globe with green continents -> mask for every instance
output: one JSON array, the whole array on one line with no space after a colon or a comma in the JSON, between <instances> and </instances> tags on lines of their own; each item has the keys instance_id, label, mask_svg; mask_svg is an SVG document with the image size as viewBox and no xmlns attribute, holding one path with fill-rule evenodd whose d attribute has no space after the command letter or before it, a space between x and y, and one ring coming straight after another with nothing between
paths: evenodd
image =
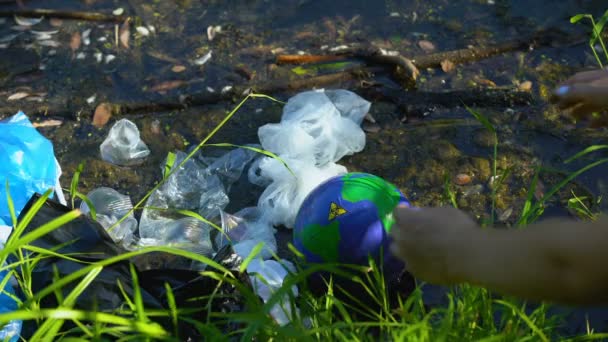
<instances>
[{"instance_id":1,"label":"globe with green continents","mask_svg":"<svg viewBox=\"0 0 608 342\"><path fill-rule=\"evenodd\" d=\"M327 180L314 189L305 199L298 212L294 228L294 245L305 257L307 262L316 263L337 263L367 265L371 256L378 262L382 255L384 263L390 258L389 249L389 233L394 222L393 211L397 205L411 206L407 199L397 187L377 176L366 173L349 173Z\"/></svg>"}]
</instances>

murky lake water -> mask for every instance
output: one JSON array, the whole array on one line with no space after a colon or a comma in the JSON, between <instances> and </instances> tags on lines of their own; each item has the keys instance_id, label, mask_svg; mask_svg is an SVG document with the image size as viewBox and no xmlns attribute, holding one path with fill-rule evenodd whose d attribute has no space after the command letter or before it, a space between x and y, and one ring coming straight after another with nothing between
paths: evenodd
<instances>
[{"instance_id":1,"label":"murky lake water","mask_svg":"<svg viewBox=\"0 0 608 342\"><path fill-rule=\"evenodd\" d=\"M510 172L498 193L497 214L500 224L516 223L537 165L560 169L566 173L591 162L592 158L566 165L562 161L591 144L606 143L606 131L576 127L545 101L552 86L575 72L596 65L584 41L589 26L569 24L569 17L580 12L600 15L606 8L605 0L539 1L508 0L426 1L319 1L315 0L251 1L120 1L88 0L84 1L25 2L28 8L45 7L65 11L83 11L134 16L127 33L122 23L46 18L32 26L18 25L14 17L6 16L0 24L0 116L8 116L21 108L36 121L61 120L61 126L39 128L53 143L64 171L63 184L67 185L78 163L87 161L81 180L81 192L107 185L130 195L136 201L161 178L160 166L168 151L196 145L236 104L231 100L180 110L165 111L153 110L114 116L108 125L99 129L92 125L92 113L102 101L123 106L165 103L203 94L218 93L231 87L302 78L289 65L275 65L277 54L328 54L333 47L365 42L410 57L458 49L498 44L547 30L557 38L550 44L458 65L450 73L437 68L422 71L417 93L492 88L531 91L533 101L526 105L480 103L474 108L489 119L499 132L498 173ZM377 123L367 122L368 140L365 151L340 161L350 169L375 173L398 185L418 206L448 204L445 196L446 178L460 208L484 218L490 214L491 136L456 100L450 106L431 102L397 103L385 94L406 94L387 72L377 72L366 80L378 82L372 87L360 80L336 83L325 87L348 88L373 101L371 113ZM125 116L137 123L153 154L138 168L119 168L100 161L99 147L115 118ZM257 126L279 120L281 107L266 100L251 100L212 141L239 144L257 142ZM565 202L574 194L587 197L589 206L605 193L607 168L601 166L583 174L562 191L546 211L566 215ZM232 208L255 203L259 189L251 189L235 195ZM473 181L460 186L452 181L457 174L467 174ZM547 190L564 176L540 177ZM269 94L284 101L296 92L287 90ZM1 4L0 10L19 10L18 6ZM600 151L592 156L595 161L606 154ZM605 200L592 209L606 209ZM410 90L407 94L411 99L418 94ZM14 99L17 93L25 94L21 99Z\"/></svg>"}]
</instances>

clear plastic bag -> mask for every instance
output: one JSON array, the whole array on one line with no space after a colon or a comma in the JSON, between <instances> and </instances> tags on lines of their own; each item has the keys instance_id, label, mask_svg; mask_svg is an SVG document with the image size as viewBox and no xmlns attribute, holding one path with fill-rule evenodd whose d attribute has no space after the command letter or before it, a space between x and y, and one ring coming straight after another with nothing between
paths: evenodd
<instances>
[{"instance_id":1,"label":"clear plastic bag","mask_svg":"<svg viewBox=\"0 0 608 342\"><path fill-rule=\"evenodd\" d=\"M293 174L278 160L266 157L255 164L249 172L249 178L252 183L267 187L258 202L258 207L265 212L272 224L292 227L301 204L310 191L327 179L347 172L346 168L335 163L343 157L363 150L365 143L365 134L360 125L370 108L371 104L356 94L346 90L316 90L300 93L289 99L283 110L281 122L277 124L268 124L259 128L258 135L263 148L277 154L291 169Z\"/></svg>"},{"instance_id":2,"label":"clear plastic bag","mask_svg":"<svg viewBox=\"0 0 608 342\"><path fill-rule=\"evenodd\" d=\"M107 137L100 147L101 158L105 161L122 166L128 166L141 164L150 153L150 151L144 142L140 139L140 133L136 125L132 122L126 119L121 119L113 125Z\"/></svg>"},{"instance_id":3,"label":"clear plastic bag","mask_svg":"<svg viewBox=\"0 0 608 342\"><path fill-rule=\"evenodd\" d=\"M221 220L223 232L217 235L216 242L218 249L227 244L232 244L233 250L243 259L249 256L254 247L261 242L264 242L264 247L258 256L264 259L272 257L277 251L277 243L274 234L274 230L272 226L263 215L261 210L256 207L249 207L243 209L232 215L222 211L221 214Z\"/></svg>"},{"instance_id":4,"label":"clear plastic bag","mask_svg":"<svg viewBox=\"0 0 608 342\"><path fill-rule=\"evenodd\" d=\"M276 290L280 289L283 285L284 280L289 273L295 273L296 270L293 264L285 260L275 261L277 260L263 260L256 258L250 262L247 267L247 271L254 290L262 299L265 303L269 300ZM287 294L271 309L270 313L277 323L282 326L295 319L291 303ZM293 297L298 297L298 288L294 285L291 289ZM299 315L299 311L296 307L295 315Z\"/></svg>"}]
</instances>

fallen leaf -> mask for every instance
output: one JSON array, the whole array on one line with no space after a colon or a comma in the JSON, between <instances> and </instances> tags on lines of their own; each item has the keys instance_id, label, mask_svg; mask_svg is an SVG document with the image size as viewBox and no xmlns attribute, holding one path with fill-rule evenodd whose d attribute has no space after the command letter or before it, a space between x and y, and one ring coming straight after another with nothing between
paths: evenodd
<instances>
[{"instance_id":1,"label":"fallen leaf","mask_svg":"<svg viewBox=\"0 0 608 342\"><path fill-rule=\"evenodd\" d=\"M441 67L444 72L448 73L452 72L455 68L455 64L449 60L446 59L441 62Z\"/></svg>"},{"instance_id":2,"label":"fallen leaf","mask_svg":"<svg viewBox=\"0 0 608 342\"><path fill-rule=\"evenodd\" d=\"M483 78L479 77L475 77L474 81L480 85L481 85L489 87L493 87L492 88L497 86L496 83L490 80Z\"/></svg>"},{"instance_id":3,"label":"fallen leaf","mask_svg":"<svg viewBox=\"0 0 608 342\"><path fill-rule=\"evenodd\" d=\"M186 67L182 65L176 65L172 67L171 70L176 73L180 73L186 70Z\"/></svg>"},{"instance_id":4,"label":"fallen leaf","mask_svg":"<svg viewBox=\"0 0 608 342\"><path fill-rule=\"evenodd\" d=\"M43 127L51 127L60 126L63 122L59 120L52 119L48 119L50 120L47 120L39 122L35 122L31 125L36 128Z\"/></svg>"},{"instance_id":5,"label":"fallen leaf","mask_svg":"<svg viewBox=\"0 0 608 342\"><path fill-rule=\"evenodd\" d=\"M181 80L171 80L173 81L168 81L162 82L153 86L149 89L149 91L158 92L163 92L177 88L185 84L185 81Z\"/></svg>"},{"instance_id":6,"label":"fallen leaf","mask_svg":"<svg viewBox=\"0 0 608 342\"><path fill-rule=\"evenodd\" d=\"M107 124L112 115L112 108L110 104L108 103L100 103L95 110L93 117L92 123L94 127L100 128Z\"/></svg>"},{"instance_id":7,"label":"fallen leaf","mask_svg":"<svg viewBox=\"0 0 608 342\"><path fill-rule=\"evenodd\" d=\"M74 52L79 49L79 48L81 45L81 34L78 32L74 32L71 37L70 44L71 51Z\"/></svg>"},{"instance_id":8,"label":"fallen leaf","mask_svg":"<svg viewBox=\"0 0 608 342\"><path fill-rule=\"evenodd\" d=\"M528 92L532 89L532 82L530 81L525 81L518 85L518 90Z\"/></svg>"},{"instance_id":9,"label":"fallen leaf","mask_svg":"<svg viewBox=\"0 0 608 342\"><path fill-rule=\"evenodd\" d=\"M11 95L6 99L9 101L13 101L22 99L30 95L29 93L25 92L18 92Z\"/></svg>"},{"instance_id":10,"label":"fallen leaf","mask_svg":"<svg viewBox=\"0 0 608 342\"><path fill-rule=\"evenodd\" d=\"M418 45L421 49L427 53L429 53L435 51L436 48L434 44L431 42L427 40L420 40L418 43Z\"/></svg>"},{"instance_id":11,"label":"fallen leaf","mask_svg":"<svg viewBox=\"0 0 608 342\"><path fill-rule=\"evenodd\" d=\"M454 182L459 185L464 185L469 184L472 180L470 176L466 174L459 174L455 176L455 178Z\"/></svg>"},{"instance_id":12,"label":"fallen leaf","mask_svg":"<svg viewBox=\"0 0 608 342\"><path fill-rule=\"evenodd\" d=\"M127 18L123 24L121 26L119 32L119 39L121 44L124 48L129 49L130 33L130 25L129 27L130 18Z\"/></svg>"}]
</instances>

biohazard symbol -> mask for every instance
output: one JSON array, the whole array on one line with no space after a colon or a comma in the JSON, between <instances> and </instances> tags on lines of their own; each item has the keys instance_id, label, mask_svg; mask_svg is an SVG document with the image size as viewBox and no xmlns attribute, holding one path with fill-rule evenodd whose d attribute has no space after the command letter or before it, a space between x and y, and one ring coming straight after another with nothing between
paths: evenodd
<instances>
[{"instance_id":1,"label":"biohazard symbol","mask_svg":"<svg viewBox=\"0 0 608 342\"><path fill-rule=\"evenodd\" d=\"M343 215L347 213L347 210L336 204L337 203L332 202L330 206L330 208L328 220L332 220L339 216Z\"/></svg>"}]
</instances>

